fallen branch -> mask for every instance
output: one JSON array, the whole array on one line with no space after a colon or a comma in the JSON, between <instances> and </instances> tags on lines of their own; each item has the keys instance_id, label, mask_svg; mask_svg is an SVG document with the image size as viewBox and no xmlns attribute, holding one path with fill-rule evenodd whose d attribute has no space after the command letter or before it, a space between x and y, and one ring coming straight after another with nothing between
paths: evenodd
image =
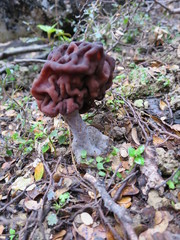
<instances>
[{"instance_id":1,"label":"fallen branch","mask_svg":"<svg viewBox=\"0 0 180 240\"><path fill-rule=\"evenodd\" d=\"M104 184L99 181L98 181L91 175L87 173L84 175L84 179L85 179L91 183L99 193L101 196L104 202L105 207L110 211L114 213L117 217L119 221L120 221L126 232L129 237L130 240L136 240L138 239L131 225L132 221L125 208L120 206L119 205L115 203L106 190L104 186Z\"/></svg>"},{"instance_id":2,"label":"fallen branch","mask_svg":"<svg viewBox=\"0 0 180 240\"><path fill-rule=\"evenodd\" d=\"M5 50L4 52L0 53L0 59L3 59L8 57L14 55L30 52L42 51L51 46L49 44L45 44L43 45L36 45L32 46L18 47L10 50L10 49Z\"/></svg>"},{"instance_id":3,"label":"fallen branch","mask_svg":"<svg viewBox=\"0 0 180 240\"><path fill-rule=\"evenodd\" d=\"M158 4L172 14L179 14L180 12L180 8L175 9L171 9L161 2L160 2L156 0L153 1Z\"/></svg>"}]
</instances>

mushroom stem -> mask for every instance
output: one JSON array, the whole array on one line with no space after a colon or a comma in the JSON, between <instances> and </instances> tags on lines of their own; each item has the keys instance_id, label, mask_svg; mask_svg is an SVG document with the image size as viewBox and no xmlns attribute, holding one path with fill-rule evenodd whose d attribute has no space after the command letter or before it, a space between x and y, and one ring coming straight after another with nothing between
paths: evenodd
<instances>
[{"instance_id":1,"label":"mushroom stem","mask_svg":"<svg viewBox=\"0 0 180 240\"><path fill-rule=\"evenodd\" d=\"M64 116L65 120L69 126L72 132L73 136L72 149L75 155L78 164L82 161L81 156L82 150L86 150L87 152L87 159L90 158L96 157L100 155L106 154L108 152L109 142L109 137L108 137L104 135L97 129L91 126L87 125L86 124L82 119L78 111L74 111L74 112L68 115Z\"/></svg>"}]
</instances>

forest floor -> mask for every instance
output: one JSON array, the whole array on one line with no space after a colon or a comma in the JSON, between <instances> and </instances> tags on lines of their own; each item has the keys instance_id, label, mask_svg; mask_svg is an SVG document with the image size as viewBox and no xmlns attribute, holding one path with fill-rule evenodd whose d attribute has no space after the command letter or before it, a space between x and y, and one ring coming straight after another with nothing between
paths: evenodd
<instances>
[{"instance_id":1,"label":"forest floor","mask_svg":"<svg viewBox=\"0 0 180 240\"><path fill-rule=\"evenodd\" d=\"M123 38L119 38L112 49L109 41L106 47L109 54L116 59L116 65L113 83L102 102L96 102L96 106L87 113L82 115L83 120L88 124L94 126L112 139L111 148L109 154L103 157L99 156L93 161L86 160L86 151L82 151L82 160L80 165L76 165L71 146L72 136L69 128L60 115L54 118L44 116L37 107L35 100L30 93L32 83L42 67L45 59L51 48L50 44L39 42L27 43L27 39L23 39L0 44L0 90L1 96L0 105L0 239L50 239L57 240L64 239L91 240L132 239L164 240L180 239L180 179L180 34L180 25L179 16L170 13L160 6L149 9L146 15L141 16L142 8L134 18L134 24L125 33ZM131 220L126 221L125 215ZM38 59L43 59L42 64Z\"/></svg>"}]
</instances>

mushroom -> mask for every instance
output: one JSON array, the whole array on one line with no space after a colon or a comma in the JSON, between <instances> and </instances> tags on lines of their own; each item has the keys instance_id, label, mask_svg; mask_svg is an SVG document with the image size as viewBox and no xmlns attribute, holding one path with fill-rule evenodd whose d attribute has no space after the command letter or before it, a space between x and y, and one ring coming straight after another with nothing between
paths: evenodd
<instances>
[{"instance_id":1,"label":"mushroom","mask_svg":"<svg viewBox=\"0 0 180 240\"><path fill-rule=\"evenodd\" d=\"M46 115L53 117L57 116L60 113L68 124L73 134L72 149L75 155L77 163L80 163L82 150L87 150L87 157L95 157L107 153L109 145L109 137L105 136L97 129L86 124L82 119L79 113L86 113L93 105L95 100L101 100L104 98L105 92L112 84L113 73L115 66L115 62L113 58L104 53L103 47L101 43L77 42L72 42L69 44L64 44L53 50L49 55L47 61L44 65L38 78L34 80L31 91L32 94L36 99L39 109Z\"/></svg>"}]
</instances>

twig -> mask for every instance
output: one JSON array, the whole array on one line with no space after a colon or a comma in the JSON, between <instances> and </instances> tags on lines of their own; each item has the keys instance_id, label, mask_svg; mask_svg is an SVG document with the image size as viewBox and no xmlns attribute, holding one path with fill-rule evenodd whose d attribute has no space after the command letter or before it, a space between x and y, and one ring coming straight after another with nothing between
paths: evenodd
<instances>
[{"instance_id":1,"label":"twig","mask_svg":"<svg viewBox=\"0 0 180 240\"><path fill-rule=\"evenodd\" d=\"M122 165L122 163L120 163L113 174L108 184L107 189L109 189L114 180L119 169Z\"/></svg>"},{"instance_id":2,"label":"twig","mask_svg":"<svg viewBox=\"0 0 180 240\"><path fill-rule=\"evenodd\" d=\"M45 44L43 45L28 46L24 47L18 47L12 50L8 50L8 49L1 53L0 54L0 59L3 59L13 55L15 55L29 52L42 51L51 46L49 44Z\"/></svg>"},{"instance_id":3,"label":"twig","mask_svg":"<svg viewBox=\"0 0 180 240\"><path fill-rule=\"evenodd\" d=\"M122 207L115 203L106 190L103 184L97 180L91 175L87 173L84 175L84 179L88 180L95 188L98 191L102 198L104 202L104 204L107 209L115 214L120 222L121 222L123 226L126 231L127 235L128 235L130 240L136 240L138 239L136 235L133 230L131 225L132 221L128 214L127 215L126 209ZM133 239L132 237L133 234Z\"/></svg>"},{"instance_id":4,"label":"twig","mask_svg":"<svg viewBox=\"0 0 180 240\"><path fill-rule=\"evenodd\" d=\"M180 8L175 9L171 9L161 2L160 2L156 0L153 1L158 4L172 14L179 14L180 12Z\"/></svg>"},{"instance_id":5,"label":"twig","mask_svg":"<svg viewBox=\"0 0 180 240\"><path fill-rule=\"evenodd\" d=\"M12 62L17 63L45 63L48 61L46 60L41 59L35 58L37 59L16 59Z\"/></svg>"}]
</instances>

